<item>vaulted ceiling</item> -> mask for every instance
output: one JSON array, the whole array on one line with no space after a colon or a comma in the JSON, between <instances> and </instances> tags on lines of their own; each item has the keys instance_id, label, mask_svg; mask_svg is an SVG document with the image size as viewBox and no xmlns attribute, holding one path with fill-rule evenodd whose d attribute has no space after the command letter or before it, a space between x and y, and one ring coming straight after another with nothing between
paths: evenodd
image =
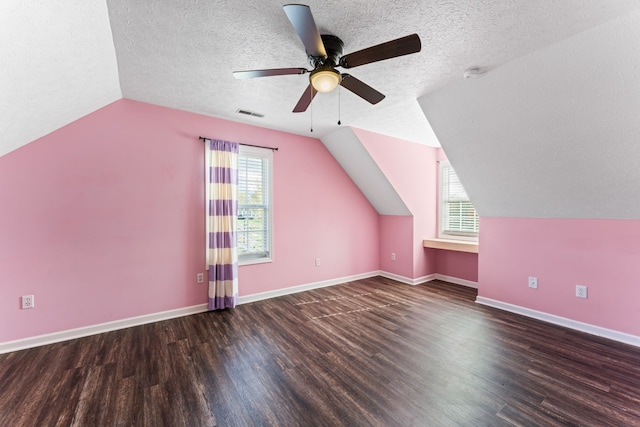
<instances>
[{"instance_id":1,"label":"vaulted ceiling","mask_svg":"<svg viewBox=\"0 0 640 427\"><path fill-rule=\"evenodd\" d=\"M464 69L476 66L488 71L639 8L638 0L537 0L486 1L480 0L384 1L380 0L340 1L308 1L320 31L337 35L345 42L345 54L416 32L422 40L421 53L350 69L350 73L387 95L381 103L373 106L345 90L317 96L310 111L295 114L291 111L308 83L307 76L294 75L244 80L233 79L232 71L261 68L308 67L304 48L282 9L282 2L255 0L241 2L189 0L180 1L78 0L7 0L0 3L0 156L122 97L305 135L323 136L338 129L338 118L346 125L435 146L439 144L417 99L461 80ZM264 114L263 119L237 114L238 108Z\"/></svg>"},{"instance_id":2,"label":"vaulted ceiling","mask_svg":"<svg viewBox=\"0 0 640 427\"><path fill-rule=\"evenodd\" d=\"M504 65L478 79L456 82L421 97L419 102L480 215L498 217L640 219L640 121L637 116L640 109L640 9Z\"/></svg>"}]
</instances>

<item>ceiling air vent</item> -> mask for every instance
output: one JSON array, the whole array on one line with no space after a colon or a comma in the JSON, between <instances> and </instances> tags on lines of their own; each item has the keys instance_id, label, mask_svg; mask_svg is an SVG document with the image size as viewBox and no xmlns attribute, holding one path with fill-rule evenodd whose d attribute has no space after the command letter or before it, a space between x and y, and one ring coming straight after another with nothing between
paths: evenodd
<instances>
[{"instance_id":1,"label":"ceiling air vent","mask_svg":"<svg viewBox=\"0 0 640 427\"><path fill-rule=\"evenodd\" d=\"M240 114L256 117L261 118L265 117L264 116L264 114L262 114L254 112L248 110L238 109L236 112Z\"/></svg>"}]
</instances>

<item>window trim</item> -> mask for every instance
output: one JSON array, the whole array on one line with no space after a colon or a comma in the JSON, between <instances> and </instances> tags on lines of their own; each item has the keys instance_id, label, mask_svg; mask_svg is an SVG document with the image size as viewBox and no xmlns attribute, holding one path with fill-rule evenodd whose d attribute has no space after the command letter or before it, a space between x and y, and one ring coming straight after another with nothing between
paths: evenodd
<instances>
[{"instance_id":1,"label":"window trim","mask_svg":"<svg viewBox=\"0 0 640 427\"><path fill-rule=\"evenodd\" d=\"M267 256L259 257L242 258L238 256L238 266L258 264L273 262L274 256L273 234L274 229L273 226L274 222L273 207L273 150L266 148L248 146L240 144L238 156L249 156L252 154L267 159L268 170L267 173L268 186L267 193L268 201L267 206L267 213L268 217L267 224L268 229L267 236Z\"/></svg>"},{"instance_id":2,"label":"window trim","mask_svg":"<svg viewBox=\"0 0 640 427\"><path fill-rule=\"evenodd\" d=\"M467 241L472 242L478 242L479 232L444 232L444 205L443 201L444 189L444 182L443 175L445 167L452 167L449 161L438 161L438 187L437 208L438 216L437 221L438 235L438 239Z\"/></svg>"}]
</instances>

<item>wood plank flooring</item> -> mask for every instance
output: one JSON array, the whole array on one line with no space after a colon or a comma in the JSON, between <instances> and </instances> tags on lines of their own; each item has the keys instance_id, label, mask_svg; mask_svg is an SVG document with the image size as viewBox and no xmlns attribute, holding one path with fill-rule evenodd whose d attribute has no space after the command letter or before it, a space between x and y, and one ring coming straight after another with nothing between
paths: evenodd
<instances>
[{"instance_id":1,"label":"wood plank flooring","mask_svg":"<svg viewBox=\"0 0 640 427\"><path fill-rule=\"evenodd\" d=\"M239 306L234 310L204 313L17 352L0 355L0 426L430 426L640 426L640 349L475 304L476 290L439 282L410 286L379 277Z\"/></svg>"}]
</instances>

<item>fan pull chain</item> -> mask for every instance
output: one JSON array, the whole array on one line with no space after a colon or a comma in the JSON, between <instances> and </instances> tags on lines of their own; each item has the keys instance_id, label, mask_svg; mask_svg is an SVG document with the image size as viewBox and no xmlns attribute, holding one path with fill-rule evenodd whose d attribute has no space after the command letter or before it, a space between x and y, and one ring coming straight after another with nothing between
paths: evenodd
<instances>
[{"instance_id":1,"label":"fan pull chain","mask_svg":"<svg viewBox=\"0 0 640 427\"><path fill-rule=\"evenodd\" d=\"M338 90L338 94L339 98L338 105L338 120L337 124L340 125L341 125L341 119L340 121L341 115L341 89L339 85Z\"/></svg>"},{"instance_id":2,"label":"fan pull chain","mask_svg":"<svg viewBox=\"0 0 640 427\"><path fill-rule=\"evenodd\" d=\"M313 132L313 102L312 104L313 98L313 89L310 84L309 86L310 90L309 92L310 94L310 100L311 98L310 105L310 132Z\"/></svg>"}]
</instances>

